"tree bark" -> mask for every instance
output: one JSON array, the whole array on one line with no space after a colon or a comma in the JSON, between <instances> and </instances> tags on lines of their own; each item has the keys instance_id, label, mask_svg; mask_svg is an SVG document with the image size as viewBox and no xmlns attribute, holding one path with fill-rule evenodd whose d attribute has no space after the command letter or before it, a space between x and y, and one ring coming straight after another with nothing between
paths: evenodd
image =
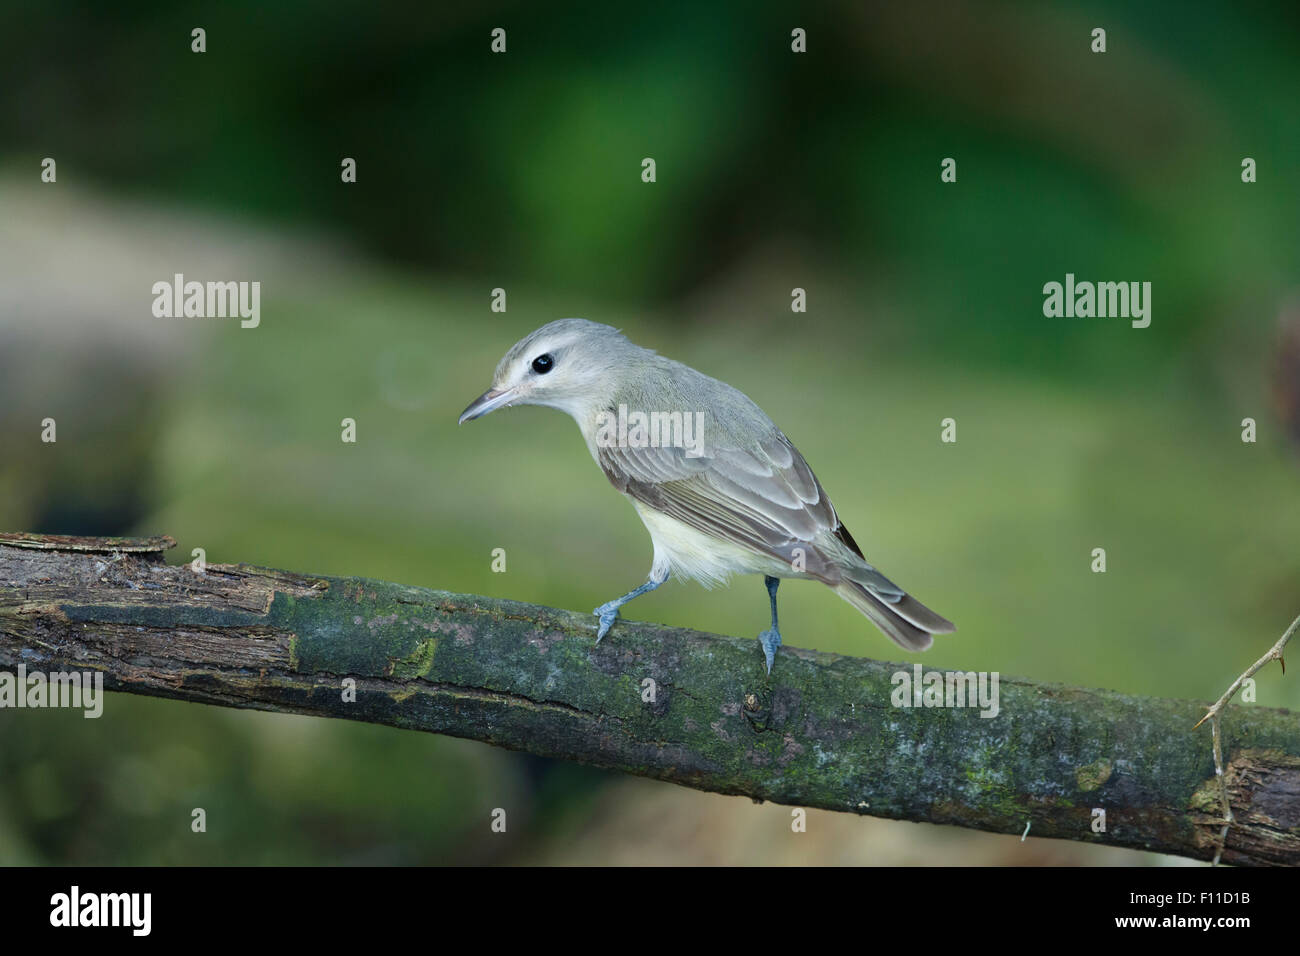
<instances>
[{"instance_id":1,"label":"tree bark","mask_svg":"<svg viewBox=\"0 0 1300 956\"><path fill-rule=\"evenodd\" d=\"M895 675L914 671L902 665L783 647L769 678L757 642L621 620L599 645L592 615L364 579L319 577L240 565L166 565L162 558L172 539L95 539L0 533L0 672L100 671L111 690L237 707L352 719L451 735L719 792L786 804L1022 834L1109 844L1212 860L1219 846L1222 813L1208 730L1191 730L1206 708L1199 702L1137 697L1001 677L998 716L982 718L977 707L895 707ZM1225 776L1235 817L1221 859L1235 864L1294 864L1300 860L1300 729L1289 711L1238 705L1224 712ZM1095 810L1105 810L1105 832L1094 832Z\"/></svg>"}]
</instances>

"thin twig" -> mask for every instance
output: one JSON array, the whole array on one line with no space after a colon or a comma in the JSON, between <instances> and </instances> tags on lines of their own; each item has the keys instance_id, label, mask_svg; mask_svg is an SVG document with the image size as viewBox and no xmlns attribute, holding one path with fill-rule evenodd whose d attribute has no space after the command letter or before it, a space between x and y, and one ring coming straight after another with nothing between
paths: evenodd
<instances>
[{"instance_id":1,"label":"thin twig","mask_svg":"<svg viewBox=\"0 0 1300 956\"><path fill-rule=\"evenodd\" d=\"M1283 649L1300 626L1300 617L1297 617L1275 645L1234 681L1228 689L1209 709L1193 729L1199 728L1208 718L1211 722L1213 749L1216 773L1220 783L1224 822L1220 835L1219 846L1211 865L1217 865L1225 848L1228 831L1234 820L1231 807L1222 757L1222 741L1221 718L1222 711L1242 685L1270 661L1278 659L1285 675L1285 664L1283 656Z\"/></svg>"},{"instance_id":2,"label":"thin twig","mask_svg":"<svg viewBox=\"0 0 1300 956\"><path fill-rule=\"evenodd\" d=\"M1195 729L1207 720L1217 716L1235 694L1244 682L1255 674L1266 664L1275 659L1282 662L1282 669L1285 674L1285 666L1282 654L1283 649L1300 626L1300 617L1297 617L1276 644L1248 669L1238 677L1223 695L1209 708L1207 714L1192 728Z\"/></svg>"}]
</instances>

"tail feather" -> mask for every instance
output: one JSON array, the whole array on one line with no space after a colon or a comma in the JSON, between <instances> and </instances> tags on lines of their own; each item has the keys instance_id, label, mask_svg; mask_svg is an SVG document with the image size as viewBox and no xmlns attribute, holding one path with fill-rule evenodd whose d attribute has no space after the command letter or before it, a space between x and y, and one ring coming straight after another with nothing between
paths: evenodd
<instances>
[{"instance_id":1,"label":"tail feather","mask_svg":"<svg viewBox=\"0 0 1300 956\"><path fill-rule=\"evenodd\" d=\"M889 637L905 650L918 651L929 649L933 642L933 634L948 633L956 631L953 624L905 593L895 601L880 597L871 588L852 580L846 579L834 590L845 600L859 610Z\"/></svg>"},{"instance_id":2,"label":"tail feather","mask_svg":"<svg viewBox=\"0 0 1300 956\"><path fill-rule=\"evenodd\" d=\"M930 609L909 595L904 594L898 602L886 601L887 605L892 611L919 628L932 634L953 633L956 629L953 623Z\"/></svg>"}]
</instances>

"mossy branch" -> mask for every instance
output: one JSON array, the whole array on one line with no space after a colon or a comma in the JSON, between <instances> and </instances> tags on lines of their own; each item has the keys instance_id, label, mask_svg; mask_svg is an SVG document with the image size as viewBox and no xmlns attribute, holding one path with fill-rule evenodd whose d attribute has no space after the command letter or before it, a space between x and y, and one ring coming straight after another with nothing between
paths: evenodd
<instances>
[{"instance_id":1,"label":"mossy branch","mask_svg":"<svg viewBox=\"0 0 1300 956\"><path fill-rule=\"evenodd\" d=\"M166 566L161 558L172 539L95 539L0 534L0 672L101 671L108 689L229 706L354 719L457 736L714 791L781 803L1022 834L1133 847L1211 860L1219 848L1223 817L1213 755L1193 725L1206 705L1000 678L1000 713L984 719L976 708L895 708L893 676L912 667L785 647L769 679L756 641L623 621L597 646L592 615L356 578L325 578L238 565ZM1300 728L1291 713L1251 706L1233 708L1224 728L1227 784L1234 818L1222 860L1239 864L1300 863ZM1095 809L1105 810L1105 832L1094 832Z\"/></svg>"}]
</instances>

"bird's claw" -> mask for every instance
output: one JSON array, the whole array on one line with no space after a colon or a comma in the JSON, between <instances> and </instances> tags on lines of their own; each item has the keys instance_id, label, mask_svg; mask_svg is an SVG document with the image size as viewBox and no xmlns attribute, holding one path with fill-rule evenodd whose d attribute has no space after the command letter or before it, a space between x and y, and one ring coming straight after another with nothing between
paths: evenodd
<instances>
[{"instance_id":1,"label":"bird's claw","mask_svg":"<svg viewBox=\"0 0 1300 956\"><path fill-rule=\"evenodd\" d=\"M597 637L597 644L603 639L619 616L619 606L612 602L608 602L593 610L593 614L599 618L599 625Z\"/></svg>"},{"instance_id":2,"label":"bird's claw","mask_svg":"<svg viewBox=\"0 0 1300 956\"><path fill-rule=\"evenodd\" d=\"M773 628L761 632L758 638L765 657L767 672L770 675L774 660L775 651L782 645L781 635L777 629Z\"/></svg>"}]
</instances>

